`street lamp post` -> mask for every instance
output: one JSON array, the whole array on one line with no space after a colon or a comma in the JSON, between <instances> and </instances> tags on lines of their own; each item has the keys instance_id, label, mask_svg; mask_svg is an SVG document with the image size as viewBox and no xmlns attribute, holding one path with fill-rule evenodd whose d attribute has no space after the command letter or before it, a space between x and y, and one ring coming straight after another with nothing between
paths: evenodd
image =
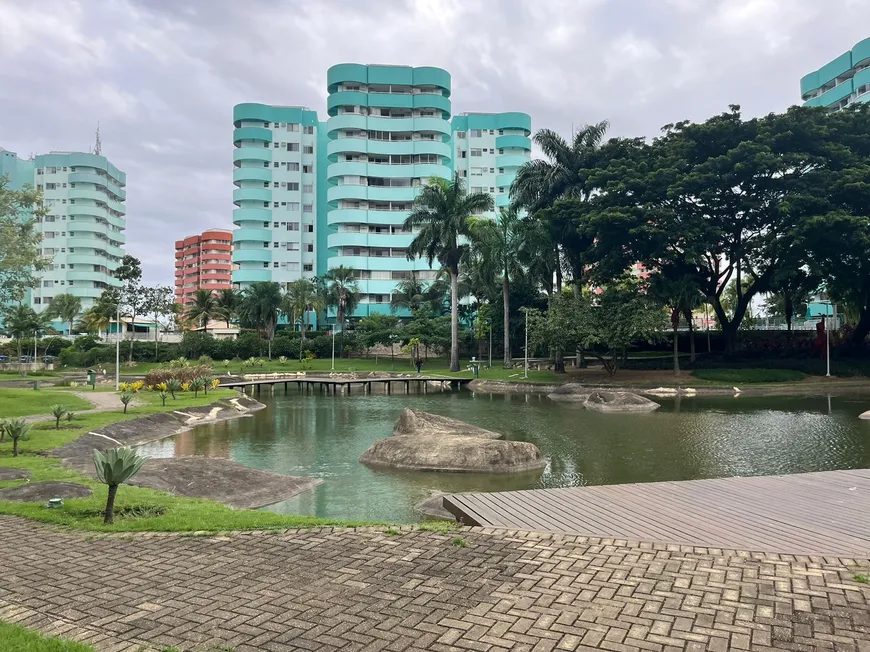
<instances>
[{"instance_id":1,"label":"street lamp post","mask_svg":"<svg viewBox=\"0 0 870 652\"><path fill-rule=\"evenodd\" d=\"M332 331L332 363L331 368L334 372L335 368L335 328L333 328Z\"/></svg>"},{"instance_id":2,"label":"street lamp post","mask_svg":"<svg viewBox=\"0 0 870 652\"><path fill-rule=\"evenodd\" d=\"M116 315L116 361L115 370L115 390L118 391L120 383L120 366L119 362L120 358L120 304L118 304Z\"/></svg>"},{"instance_id":3,"label":"street lamp post","mask_svg":"<svg viewBox=\"0 0 870 652\"><path fill-rule=\"evenodd\" d=\"M524 379L528 379L528 312L524 309L525 323L525 336L524 359Z\"/></svg>"},{"instance_id":4,"label":"street lamp post","mask_svg":"<svg viewBox=\"0 0 870 652\"><path fill-rule=\"evenodd\" d=\"M825 320L826 326L825 330L826 334L826 377L831 377L830 368L830 328L828 325L828 316L826 310Z\"/></svg>"}]
</instances>

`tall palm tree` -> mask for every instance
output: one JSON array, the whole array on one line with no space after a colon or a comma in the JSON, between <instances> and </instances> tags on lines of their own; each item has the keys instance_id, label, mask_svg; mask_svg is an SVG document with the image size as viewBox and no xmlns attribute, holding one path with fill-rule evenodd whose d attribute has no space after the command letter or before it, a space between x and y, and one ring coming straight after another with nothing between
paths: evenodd
<instances>
[{"instance_id":1,"label":"tall palm tree","mask_svg":"<svg viewBox=\"0 0 870 652\"><path fill-rule=\"evenodd\" d=\"M486 275L491 278L501 277L503 307L503 368L507 369L512 368L509 310L510 306L510 280L524 271L520 259L523 244L522 239L524 231L516 208L500 208L498 221L482 220L475 222L475 246L480 252L486 271Z\"/></svg>"},{"instance_id":2,"label":"tall palm tree","mask_svg":"<svg viewBox=\"0 0 870 652\"><path fill-rule=\"evenodd\" d=\"M212 291L200 289L196 291L193 297L193 302L185 309L185 315L187 319L203 328L208 334L208 322L216 318L222 318L223 314L219 308L217 300Z\"/></svg>"},{"instance_id":3,"label":"tall palm tree","mask_svg":"<svg viewBox=\"0 0 870 652\"><path fill-rule=\"evenodd\" d=\"M328 271L323 277L328 289L327 305L336 307L337 313L337 319L341 332L343 333L347 315L352 314L359 300L360 290L355 278L354 269L343 266L339 266Z\"/></svg>"},{"instance_id":4,"label":"tall palm tree","mask_svg":"<svg viewBox=\"0 0 870 652\"><path fill-rule=\"evenodd\" d=\"M46 311L46 316L52 318L57 318L67 323L69 329L68 334L72 337L73 326L73 322L81 311L81 298L68 293L63 293L55 296Z\"/></svg>"},{"instance_id":5,"label":"tall palm tree","mask_svg":"<svg viewBox=\"0 0 870 652\"><path fill-rule=\"evenodd\" d=\"M243 291L239 308L239 315L242 320L254 326L261 334L265 335L268 343L268 357L271 361L272 343L277 325L282 299L280 285L275 282L255 282Z\"/></svg>"},{"instance_id":6,"label":"tall palm tree","mask_svg":"<svg viewBox=\"0 0 870 652\"><path fill-rule=\"evenodd\" d=\"M241 294L239 290L232 288L228 288L219 291L216 297L216 306L219 313L226 323L228 329L230 328L232 319L237 316L238 307L241 299Z\"/></svg>"},{"instance_id":7,"label":"tall palm tree","mask_svg":"<svg viewBox=\"0 0 870 652\"><path fill-rule=\"evenodd\" d=\"M323 309L325 300L319 292L315 283L307 279L299 279L287 284L286 291L282 299L281 312L288 316L288 321L294 325L297 319L302 319L300 350L300 361L303 354L309 322L309 316L312 311L316 313Z\"/></svg>"},{"instance_id":8,"label":"tall palm tree","mask_svg":"<svg viewBox=\"0 0 870 652\"><path fill-rule=\"evenodd\" d=\"M471 235L470 218L477 213L493 209L493 198L487 193L467 193L458 174L453 181L434 179L426 186L415 200L411 212L403 225L408 229L419 229L408 249L408 258L412 260L419 257L425 257L431 266L436 259L450 273L451 292L451 346L450 371L459 371L458 290L459 266L469 247L468 240Z\"/></svg>"}]
</instances>

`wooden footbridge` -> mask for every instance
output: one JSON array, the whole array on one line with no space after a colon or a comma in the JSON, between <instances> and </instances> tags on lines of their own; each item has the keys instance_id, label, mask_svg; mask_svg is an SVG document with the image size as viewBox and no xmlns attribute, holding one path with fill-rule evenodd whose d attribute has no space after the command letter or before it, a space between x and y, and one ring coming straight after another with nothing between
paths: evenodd
<instances>
[{"instance_id":1,"label":"wooden footbridge","mask_svg":"<svg viewBox=\"0 0 870 652\"><path fill-rule=\"evenodd\" d=\"M371 393L374 385L380 385L386 394L391 394L397 387L410 394L412 388L425 393L431 389L435 391L453 390L470 383L472 379L434 376L371 376L356 378L317 376L272 376L263 378L248 380L221 380L220 387L244 390L250 388L252 392L261 393L263 387L274 387L283 384L285 390L294 384L300 391L319 392L329 394L345 393L349 396L354 388L365 393Z\"/></svg>"},{"instance_id":2,"label":"wooden footbridge","mask_svg":"<svg viewBox=\"0 0 870 652\"><path fill-rule=\"evenodd\" d=\"M443 506L460 521L468 525L518 530L563 533L620 540L671 543L709 548L808 555L829 555L868 559L870 555L870 468L776 476L764 476L479 493L454 494L443 497Z\"/></svg>"}]
</instances>

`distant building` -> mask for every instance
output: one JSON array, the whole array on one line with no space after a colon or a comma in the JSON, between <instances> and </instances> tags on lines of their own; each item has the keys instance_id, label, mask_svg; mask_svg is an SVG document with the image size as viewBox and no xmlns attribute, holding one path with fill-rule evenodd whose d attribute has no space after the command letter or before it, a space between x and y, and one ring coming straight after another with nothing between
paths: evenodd
<instances>
[{"instance_id":1,"label":"distant building","mask_svg":"<svg viewBox=\"0 0 870 652\"><path fill-rule=\"evenodd\" d=\"M870 37L857 43L854 47L823 66L819 69L804 76L800 82L802 98L805 106L817 106L826 107L832 110L839 110L854 102L870 102Z\"/></svg>"},{"instance_id":2,"label":"distant building","mask_svg":"<svg viewBox=\"0 0 870 652\"><path fill-rule=\"evenodd\" d=\"M241 104L234 107L234 189L233 284L243 287L257 281L287 282L322 275L339 264L353 269L362 294L353 316L387 312L397 284L415 271L419 279L431 282L438 273L424 259L407 260L407 249L415 234L402 226L416 197L431 179L451 180L458 173L468 190L492 195L496 209L485 214L494 218L509 202L509 189L519 167L531 159L531 118L525 113L465 113L452 116L450 74L441 68L380 65L338 64L327 70L327 120L320 121L316 112L302 107Z\"/></svg>"},{"instance_id":3,"label":"distant building","mask_svg":"<svg viewBox=\"0 0 870 652\"><path fill-rule=\"evenodd\" d=\"M44 309L57 294L66 293L80 297L83 311L91 307L98 296L108 287L120 287L120 282L112 276L124 253L126 220L125 216L126 176L104 156L77 152L52 152L27 159L19 158L16 153L0 148L0 176L8 175L12 189L20 189L27 183L43 191L47 214L37 226L42 236L40 254L52 259L52 267L41 274L38 286L29 292L26 301L37 311ZM57 321L54 327L66 331L66 325Z\"/></svg>"},{"instance_id":4,"label":"distant building","mask_svg":"<svg viewBox=\"0 0 870 652\"><path fill-rule=\"evenodd\" d=\"M199 235L193 235L175 242L175 290L176 302L186 306L193 302L193 297L198 290L207 290L215 292L232 287L232 232L228 230L210 229Z\"/></svg>"}]
</instances>

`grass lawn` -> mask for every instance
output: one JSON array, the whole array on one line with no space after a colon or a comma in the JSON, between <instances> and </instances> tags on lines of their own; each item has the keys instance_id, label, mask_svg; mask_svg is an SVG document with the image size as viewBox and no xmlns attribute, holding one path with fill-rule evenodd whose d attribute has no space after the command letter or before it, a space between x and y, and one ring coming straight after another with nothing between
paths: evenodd
<instances>
[{"instance_id":1,"label":"grass lawn","mask_svg":"<svg viewBox=\"0 0 870 652\"><path fill-rule=\"evenodd\" d=\"M16 625L0 621L0 648L5 652L94 652L94 648L88 645L53 637L47 637Z\"/></svg>"},{"instance_id":2,"label":"grass lawn","mask_svg":"<svg viewBox=\"0 0 870 652\"><path fill-rule=\"evenodd\" d=\"M53 371L48 371L40 370L28 372L26 375L22 375L19 371L10 371L2 370L0 373L0 380L36 379L51 377L58 377L57 373Z\"/></svg>"},{"instance_id":3,"label":"grass lawn","mask_svg":"<svg viewBox=\"0 0 870 652\"><path fill-rule=\"evenodd\" d=\"M67 443L92 430L120 420L131 419L164 411L211 404L219 399L239 396L234 390L214 390L195 398L191 392L178 394L178 400L168 399L164 408L157 393L145 391L139 393L137 399L145 405L130 408L125 416L121 410L78 415L72 422L61 421L61 430L56 430L53 421L34 424L27 438L19 443L19 456L13 458L9 440L0 445L0 467L27 468L31 473L30 482L53 480L75 482L91 486L95 492L91 498L66 500L62 509L46 509L39 503L0 501L0 513L20 516L58 525L102 532L149 531L184 532L259 529L278 529L313 526L364 524L250 510L236 510L214 501L179 497L153 490L125 485L118 490L115 523L110 526L103 526L101 512L105 506L108 487L92 479L63 467L59 460L48 457L44 453ZM0 400L9 393L23 391L37 394L32 390L17 390L0 388ZM22 481L0 482L0 489L20 485Z\"/></svg>"},{"instance_id":4,"label":"grass lawn","mask_svg":"<svg viewBox=\"0 0 870 652\"><path fill-rule=\"evenodd\" d=\"M789 383L803 381L808 376L801 371L783 369L735 368L725 369L699 369L692 372L693 377L703 380L718 383L723 383L732 385L762 383Z\"/></svg>"},{"instance_id":5,"label":"grass lawn","mask_svg":"<svg viewBox=\"0 0 870 652\"><path fill-rule=\"evenodd\" d=\"M66 395L60 396L57 392L49 391L37 391L30 389L0 388L0 417L17 417L38 414L46 414L50 412L50 406L61 403L73 411L78 411L92 409L94 405L74 395Z\"/></svg>"}]
</instances>

